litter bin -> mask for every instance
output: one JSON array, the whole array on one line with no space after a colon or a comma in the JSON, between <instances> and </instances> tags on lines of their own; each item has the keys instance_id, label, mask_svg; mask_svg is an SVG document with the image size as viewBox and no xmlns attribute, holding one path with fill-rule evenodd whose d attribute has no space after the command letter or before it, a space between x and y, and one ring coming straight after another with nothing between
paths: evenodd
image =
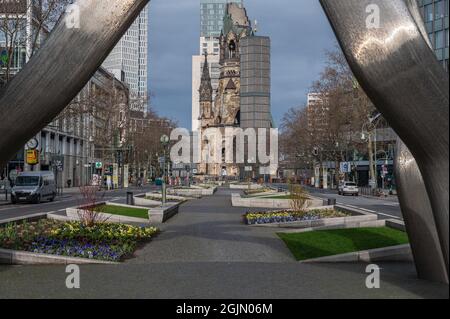
<instances>
[{"instance_id":1,"label":"litter bin","mask_svg":"<svg viewBox=\"0 0 450 319\"><path fill-rule=\"evenodd\" d=\"M133 192L127 192L127 205L131 205L134 206L134 197Z\"/></svg>"},{"instance_id":2,"label":"litter bin","mask_svg":"<svg viewBox=\"0 0 450 319\"><path fill-rule=\"evenodd\" d=\"M324 202L324 206L335 206L337 202L336 199L332 198L328 198L330 199L325 199Z\"/></svg>"}]
</instances>

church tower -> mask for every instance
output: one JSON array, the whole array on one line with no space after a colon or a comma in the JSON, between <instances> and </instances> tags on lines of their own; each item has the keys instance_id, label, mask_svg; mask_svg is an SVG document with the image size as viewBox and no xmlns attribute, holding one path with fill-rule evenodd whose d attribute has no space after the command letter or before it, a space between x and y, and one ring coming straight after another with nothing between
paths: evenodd
<instances>
[{"instance_id":1,"label":"church tower","mask_svg":"<svg viewBox=\"0 0 450 319\"><path fill-rule=\"evenodd\" d=\"M200 116L199 120L201 121L201 129L207 128L213 124L213 120L214 116L212 108L213 100L213 90L211 82L207 52L205 52L205 60L202 73L201 84L199 89L200 103Z\"/></svg>"},{"instance_id":2,"label":"church tower","mask_svg":"<svg viewBox=\"0 0 450 319\"><path fill-rule=\"evenodd\" d=\"M220 75L218 88L214 105L215 117L215 124L223 126L235 126L239 127L240 123L240 88L241 84L240 53L240 45L241 39L251 34L251 24L245 9L234 3L227 4L226 13L224 17L224 27L220 39Z\"/></svg>"},{"instance_id":3,"label":"church tower","mask_svg":"<svg viewBox=\"0 0 450 319\"><path fill-rule=\"evenodd\" d=\"M206 56L200 88L200 126L202 162L199 166L199 173L203 175L216 177L238 177L240 174L240 168L238 164L234 163L226 163L226 135L227 128L239 128L241 122L240 111L241 95L241 40L252 35L252 30L250 21L244 8L234 3L228 3L224 17L224 25L220 39L220 74L218 87L215 93L214 102L210 74ZM221 133L222 140L217 140L213 143L208 139L207 132L207 128L213 128ZM208 159L213 159L218 161L209 164Z\"/></svg>"}]
</instances>

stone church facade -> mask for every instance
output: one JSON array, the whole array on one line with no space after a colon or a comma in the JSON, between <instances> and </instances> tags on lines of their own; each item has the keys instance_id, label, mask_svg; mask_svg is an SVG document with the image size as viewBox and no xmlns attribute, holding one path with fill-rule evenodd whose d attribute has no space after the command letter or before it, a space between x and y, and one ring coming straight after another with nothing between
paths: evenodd
<instances>
[{"instance_id":1,"label":"stone church facade","mask_svg":"<svg viewBox=\"0 0 450 319\"><path fill-rule=\"evenodd\" d=\"M201 145L201 162L198 168L198 174L216 177L242 177L242 172L244 168L242 163L226 163L225 156L226 149L225 140L231 141L225 136L227 129L234 128L241 128L241 42L248 37L254 37L254 33L245 8L239 6L233 3L227 5L224 20L224 25L220 39L220 76L217 91L213 92L208 61L208 57L206 53L201 82L199 90L200 96L200 115L199 119L200 125L199 129ZM222 141L211 142L212 138L207 136L208 129L215 129L221 133ZM222 148L215 143L222 143ZM237 145L232 145L234 150Z\"/></svg>"}]
</instances>

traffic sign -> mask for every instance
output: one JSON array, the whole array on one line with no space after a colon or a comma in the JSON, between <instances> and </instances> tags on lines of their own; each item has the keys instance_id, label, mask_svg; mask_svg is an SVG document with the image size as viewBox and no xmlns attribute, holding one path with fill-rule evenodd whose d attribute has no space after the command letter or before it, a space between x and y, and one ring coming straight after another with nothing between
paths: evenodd
<instances>
[{"instance_id":1,"label":"traffic sign","mask_svg":"<svg viewBox=\"0 0 450 319\"><path fill-rule=\"evenodd\" d=\"M165 135L162 135L160 141L162 144L167 144L171 141L170 140L169 136Z\"/></svg>"},{"instance_id":2,"label":"traffic sign","mask_svg":"<svg viewBox=\"0 0 450 319\"><path fill-rule=\"evenodd\" d=\"M28 165L35 165L39 164L39 151L35 149L31 150L27 150L26 153L26 161Z\"/></svg>"},{"instance_id":3,"label":"traffic sign","mask_svg":"<svg viewBox=\"0 0 450 319\"><path fill-rule=\"evenodd\" d=\"M96 162L95 164L95 168L98 169L102 169L103 167L103 163L101 162Z\"/></svg>"},{"instance_id":4,"label":"traffic sign","mask_svg":"<svg viewBox=\"0 0 450 319\"><path fill-rule=\"evenodd\" d=\"M347 162L343 162L341 163L340 164L340 169L341 173L351 173L352 169L351 168L351 163Z\"/></svg>"}]
</instances>

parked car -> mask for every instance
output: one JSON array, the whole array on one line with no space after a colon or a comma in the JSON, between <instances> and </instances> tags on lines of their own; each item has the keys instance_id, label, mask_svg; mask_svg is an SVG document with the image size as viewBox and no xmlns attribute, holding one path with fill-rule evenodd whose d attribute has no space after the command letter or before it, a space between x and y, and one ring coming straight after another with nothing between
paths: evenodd
<instances>
[{"instance_id":1,"label":"parked car","mask_svg":"<svg viewBox=\"0 0 450 319\"><path fill-rule=\"evenodd\" d=\"M41 171L39 172L26 172L20 173L16 179L15 184L11 192L11 202L14 204L21 201L28 202L39 203L43 200L46 199L50 201L54 201L57 193L56 189L56 185L55 178L53 173L48 171Z\"/></svg>"},{"instance_id":2,"label":"parked car","mask_svg":"<svg viewBox=\"0 0 450 319\"><path fill-rule=\"evenodd\" d=\"M356 183L352 182L345 182L341 183L338 190L339 194L344 196L346 195L359 196L359 189Z\"/></svg>"}]
</instances>

